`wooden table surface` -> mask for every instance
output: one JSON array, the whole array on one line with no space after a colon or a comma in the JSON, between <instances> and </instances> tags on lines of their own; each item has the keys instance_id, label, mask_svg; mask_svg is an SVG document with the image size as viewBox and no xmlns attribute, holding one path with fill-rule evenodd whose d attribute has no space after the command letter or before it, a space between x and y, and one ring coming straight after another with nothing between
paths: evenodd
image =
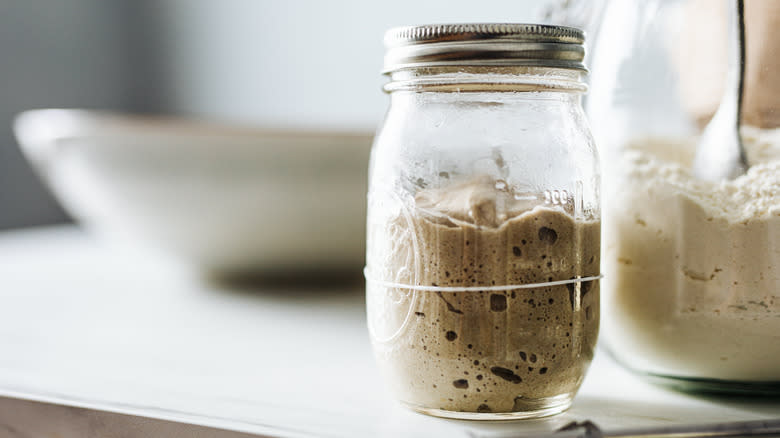
<instances>
[{"instance_id":1,"label":"wooden table surface","mask_svg":"<svg viewBox=\"0 0 780 438\"><path fill-rule=\"evenodd\" d=\"M359 280L346 284L295 286L279 283L240 287L212 284L157 256L111 249L72 225L0 233L0 437L58 436L63 437L107 436L324 437L509 437L552 431L571 421L592 420L603 429L780 418L780 399L694 397L649 385L616 365L600 351L572 408L567 413L541 420L491 423L444 420L410 412L393 402L381 382L372 357L365 321L363 289Z\"/></svg>"}]
</instances>

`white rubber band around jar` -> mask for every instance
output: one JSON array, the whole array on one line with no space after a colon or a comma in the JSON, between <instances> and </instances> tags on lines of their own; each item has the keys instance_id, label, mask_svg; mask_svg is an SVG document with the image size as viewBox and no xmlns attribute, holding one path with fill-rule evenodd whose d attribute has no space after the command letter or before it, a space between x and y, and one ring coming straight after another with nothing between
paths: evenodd
<instances>
[{"instance_id":1,"label":"white rubber band around jar","mask_svg":"<svg viewBox=\"0 0 780 438\"><path fill-rule=\"evenodd\" d=\"M512 285L471 286L435 286L413 285L384 281L373 278L369 275L367 267L364 267L364 276L366 281L383 286L393 288L407 289L420 291L439 292L499 291L547 287L571 284L598 280L604 278L603 273L596 276L580 277L572 279L538 283L532 283Z\"/></svg>"}]
</instances>

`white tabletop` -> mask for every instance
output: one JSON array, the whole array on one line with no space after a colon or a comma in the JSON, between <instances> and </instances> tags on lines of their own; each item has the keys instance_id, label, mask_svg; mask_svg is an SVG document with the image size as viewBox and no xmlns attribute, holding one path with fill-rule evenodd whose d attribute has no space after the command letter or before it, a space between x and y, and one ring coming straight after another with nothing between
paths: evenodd
<instances>
[{"instance_id":1,"label":"white tabletop","mask_svg":"<svg viewBox=\"0 0 780 438\"><path fill-rule=\"evenodd\" d=\"M154 256L120 253L102 245L75 227L66 226L0 233L0 396L66 405L207 426L274 437L418 437L515 436L553 430L573 420L591 420L604 429L627 427L766 419L780 417L780 401L694 397L652 386L625 372L600 351L572 408L567 413L546 419L521 422L484 423L437 419L408 411L394 403L381 383L373 360L366 329L362 286L358 280L350 286L295 287L269 284L239 288L211 284Z\"/></svg>"}]
</instances>

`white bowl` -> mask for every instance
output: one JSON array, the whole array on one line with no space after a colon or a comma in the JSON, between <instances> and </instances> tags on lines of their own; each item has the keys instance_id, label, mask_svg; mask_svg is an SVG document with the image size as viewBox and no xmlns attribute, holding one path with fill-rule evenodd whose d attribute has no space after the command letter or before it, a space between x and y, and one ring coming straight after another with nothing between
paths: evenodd
<instances>
[{"instance_id":1,"label":"white bowl","mask_svg":"<svg viewBox=\"0 0 780 438\"><path fill-rule=\"evenodd\" d=\"M354 134L268 130L224 126L164 118L141 117L81 110L33 110L18 115L13 126L22 149L63 205L78 220L103 233L153 243L212 275L241 275L280 271L316 271L336 269L360 269L364 256L367 165L372 135L367 133Z\"/></svg>"}]
</instances>

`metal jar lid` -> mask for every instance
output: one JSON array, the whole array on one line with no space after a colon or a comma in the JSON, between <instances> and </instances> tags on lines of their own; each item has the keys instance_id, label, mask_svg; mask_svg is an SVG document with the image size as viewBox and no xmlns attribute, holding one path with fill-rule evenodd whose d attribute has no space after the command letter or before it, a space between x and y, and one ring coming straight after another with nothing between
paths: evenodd
<instances>
[{"instance_id":1,"label":"metal jar lid","mask_svg":"<svg viewBox=\"0 0 780 438\"><path fill-rule=\"evenodd\" d=\"M400 27L391 29L386 32L384 40L386 51L383 70L385 74L407 68L442 66L532 66L584 70L584 32L579 29L562 26L530 24L466 23L462 24L442 24Z\"/></svg>"}]
</instances>

